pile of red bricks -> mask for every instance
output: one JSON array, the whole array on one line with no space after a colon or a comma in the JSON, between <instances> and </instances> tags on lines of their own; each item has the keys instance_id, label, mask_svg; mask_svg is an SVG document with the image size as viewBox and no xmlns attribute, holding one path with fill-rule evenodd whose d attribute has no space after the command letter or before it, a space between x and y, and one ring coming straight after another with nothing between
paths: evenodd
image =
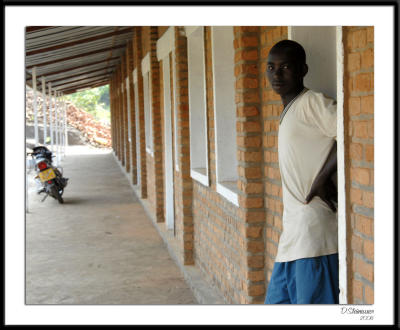
<instances>
[{"instance_id":1,"label":"pile of red bricks","mask_svg":"<svg viewBox=\"0 0 400 330\"><path fill-rule=\"evenodd\" d=\"M100 122L95 119L94 116L81 109L77 108L71 102L67 102L67 125L71 126L79 130L87 143L93 146L103 148L111 148L111 129L109 124ZM26 113L25 115L27 123L33 123L34 119L33 100L33 90L27 88L26 97ZM38 123L43 125L43 99L40 93L38 93L36 102L38 111ZM47 97L46 111L47 119L47 125L49 125L49 101ZM53 114L53 121L54 119L54 112Z\"/></svg>"}]
</instances>

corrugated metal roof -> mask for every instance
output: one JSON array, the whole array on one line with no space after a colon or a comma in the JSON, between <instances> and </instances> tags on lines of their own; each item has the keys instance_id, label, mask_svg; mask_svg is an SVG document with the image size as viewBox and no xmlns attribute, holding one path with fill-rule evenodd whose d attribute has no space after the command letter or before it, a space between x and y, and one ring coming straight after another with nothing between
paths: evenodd
<instances>
[{"instance_id":1,"label":"corrugated metal roof","mask_svg":"<svg viewBox=\"0 0 400 330\"><path fill-rule=\"evenodd\" d=\"M45 77L46 84L50 81L53 88L66 94L72 93L84 88L96 87L108 84L112 73L120 62L128 43L132 38L133 28L121 26L27 26L26 31L25 45L26 57L26 84L32 87L32 68L36 66L37 86L41 92L41 77Z\"/></svg>"}]
</instances>

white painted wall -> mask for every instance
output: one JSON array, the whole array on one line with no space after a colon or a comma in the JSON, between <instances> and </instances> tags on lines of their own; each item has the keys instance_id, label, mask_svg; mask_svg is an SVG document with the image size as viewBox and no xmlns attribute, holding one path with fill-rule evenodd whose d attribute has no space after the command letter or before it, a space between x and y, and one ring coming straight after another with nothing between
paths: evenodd
<instances>
[{"instance_id":1,"label":"white painted wall","mask_svg":"<svg viewBox=\"0 0 400 330\"><path fill-rule=\"evenodd\" d=\"M143 58L142 63L143 86L144 102L145 126L145 131L146 151L154 156L153 149L153 145L152 120L151 83L150 70L150 56L148 52L147 55Z\"/></svg>"},{"instance_id":2,"label":"white painted wall","mask_svg":"<svg viewBox=\"0 0 400 330\"><path fill-rule=\"evenodd\" d=\"M300 43L306 51L306 59L309 69L304 81L305 86L309 88L323 93L335 99L337 98L336 64L337 60L336 53L336 26L292 26L291 29L290 38Z\"/></svg>"},{"instance_id":3,"label":"white painted wall","mask_svg":"<svg viewBox=\"0 0 400 330\"><path fill-rule=\"evenodd\" d=\"M233 44L234 36L232 26L213 26L211 31L212 39L212 53L214 97L215 138L216 152L216 167L217 191L234 204L238 204L237 187L236 189L238 176L237 168L236 117L235 90L234 61L234 48Z\"/></svg>"},{"instance_id":4,"label":"white painted wall","mask_svg":"<svg viewBox=\"0 0 400 330\"><path fill-rule=\"evenodd\" d=\"M136 126L135 124L136 132L136 149L137 181L137 186L140 187L141 185L141 167L140 138L140 124L139 109L139 105L138 80L136 68L133 72L133 79L134 85L133 83L134 91L134 104L135 120Z\"/></svg>"},{"instance_id":5,"label":"white painted wall","mask_svg":"<svg viewBox=\"0 0 400 330\"><path fill-rule=\"evenodd\" d=\"M347 254L346 233L346 208L345 185L344 148L343 100L343 53L342 28L334 26L294 26L289 28L289 38L298 42L305 48L309 71L304 81L306 87L323 93L337 100L337 136L338 178L338 234L339 256L339 285L340 291L339 304L347 304L347 263L346 258Z\"/></svg>"},{"instance_id":6,"label":"white painted wall","mask_svg":"<svg viewBox=\"0 0 400 330\"><path fill-rule=\"evenodd\" d=\"M165 157L164 161L165 173L165 182L166 210L166 223L168 229L174 229L174 195L173 172L173 163L172 140L172 126L171 105L171 101L170 70L170 65L169 56L167 55L163 60L163 70L164 102L164 120L165 142Z\"/></svg>"},{"instance_id":7,"label":"white painted wall","mask_svg":"<svg viewBox=\"0 0 400 330\"><path fill-rule=\"evenodd\" d=\"M190 143L191 165L191 177L207 186L209 185L208 172L208 154L207 131L206 99L205 64L204 39L204 27L191 27L186 30L188 40L187 44L188 50L188 66L189 88L189 106L190 128Z\"/></svg>"}]
</instances>

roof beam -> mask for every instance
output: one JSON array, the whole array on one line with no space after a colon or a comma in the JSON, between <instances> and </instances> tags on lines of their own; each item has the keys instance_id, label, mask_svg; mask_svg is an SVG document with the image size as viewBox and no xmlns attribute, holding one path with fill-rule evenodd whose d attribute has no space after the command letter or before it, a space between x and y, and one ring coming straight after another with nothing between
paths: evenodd
<instances>
[{"instance_id":1,"label":"roof beam","mask_svg":"<svg viewBox=\"0 0 400 330\"><path fill-rule=\"evenodd\" d=\"M26 27L26 31L27 33L34 32L40 30L49 28L53 28L57 26L28 26Z\"/></svg>"},{"instance_id":2,"label":"roof beam","mask_svg":"<svg viewBox=\"0 0 400 330\"><path fill-rule=\"evenodd\" d=\"M107 62L110 60L115 60L120 59L119 55L118 57L114 57L110 59L103 60L90 63L87 63L87 64L69 68L67 69L51 72L42 74L37 76L37 79L41 78L43 76L47 78L48 77L52 75L53 75L70 71L78 69L85 67L91 66L93 65L102 63ZM33 79L32 78L30 78L25 81L29 81ZM31 76L32 76L28 71L27 73Z\"/></svg>"},{"instance_id":3,"label":"roof beam","mask_svg":"<svg viewBox=\"0 0 400 330\"><path fill-rule=\"evenodd\" d=\"M105 85L109 83L109 81L108 79L104 80L105 79L100 79L100 80L93 82L89 84L79 85L75 87L69 87L69 89L64 90L60 90L65 94L71 94L76 92L80 89L85 88L94 88Z\"/></svg>"},{"instance_id":4,"label":"roof beam","mask_svg":"<svg viewBox=\"0 0 400 330\"><path fill-rule=\"evenodd\" d=\"M106 38L113 36L122 34L127 33L133 29L131 28L127 28L121 30L108 33L96 36L83 39L66 43L49 47L26 52L26 56L29 56L38 54L46 52L60 49L77 45Z\"/></svg>"},{"instance_id":5,"label":"roof beam","mask_svg":"<svg viewBox=\"0 0 400 330\"><path fill-rule=\"evenodd\" d=\"M109 67L104 67L94 70L85 72L81 72L81 73L69 76L65 76L62 78L57 79L53 80L46 80L46 84L49 83L49 82L53 84L55 82L64 80L77 77L84 75L85 75L96 72L103 71L109 69ZM41 84L40 80L37 85L38 86L42 85ZM110 72L112 71L108 72L106 73L112 73Z\"/></svg>"},{"instance_id":6,"label":"roof beam","mask_svg":"<svg viewBox=\"0 0 400 330\"><path fill-rule=\"evenodd\" d=\"M45 66L51 64L57 63L70 60L73 59L84 57L104 52L109 52L107 51L114 50L124 48L127 46L125 45L119 45L121 46L116 46L108 48L104 48L102 49L89 52L64 58L56 60L45 62L39 63L26 67L26 69L30 69L36 66L36 67Z\"/></svg>"},{"instance_id":7,"label":"roof beam","mask_svg":"<svg viewBox=\"0 0 400 330\"><path fill-rule=\"evenodd\" d=\"M109 73L105 74L103 74L90 77L83 78L71 81L65 82L66 83L57 84L53 85L52 83L52 88L57 88L57 89L61 86L70 84L85 80L92 79L92 78L105 77L109 77ZM68 79L67 77L66 79Z\"/></svg>"}]
</instances>

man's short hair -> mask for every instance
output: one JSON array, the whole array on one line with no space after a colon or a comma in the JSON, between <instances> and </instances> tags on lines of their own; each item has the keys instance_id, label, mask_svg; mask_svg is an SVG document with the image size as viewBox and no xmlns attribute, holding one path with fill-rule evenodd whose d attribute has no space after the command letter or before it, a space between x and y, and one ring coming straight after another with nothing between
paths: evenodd
<instances>
[{"instance_id":1,"label":"man's short hair","mask_svg":"<svg viewBox=\"0 0 400 330\"><path fill-rule=\"evenodd\" d=\"M295 41L291 40L281 40L272 47L270 51L271 52L279 50L283 50L293 54L296 59L297 62L301 64L305 64L306 62L306 54L304 49L300 44Z\"/></svg>"}]
</instances>

